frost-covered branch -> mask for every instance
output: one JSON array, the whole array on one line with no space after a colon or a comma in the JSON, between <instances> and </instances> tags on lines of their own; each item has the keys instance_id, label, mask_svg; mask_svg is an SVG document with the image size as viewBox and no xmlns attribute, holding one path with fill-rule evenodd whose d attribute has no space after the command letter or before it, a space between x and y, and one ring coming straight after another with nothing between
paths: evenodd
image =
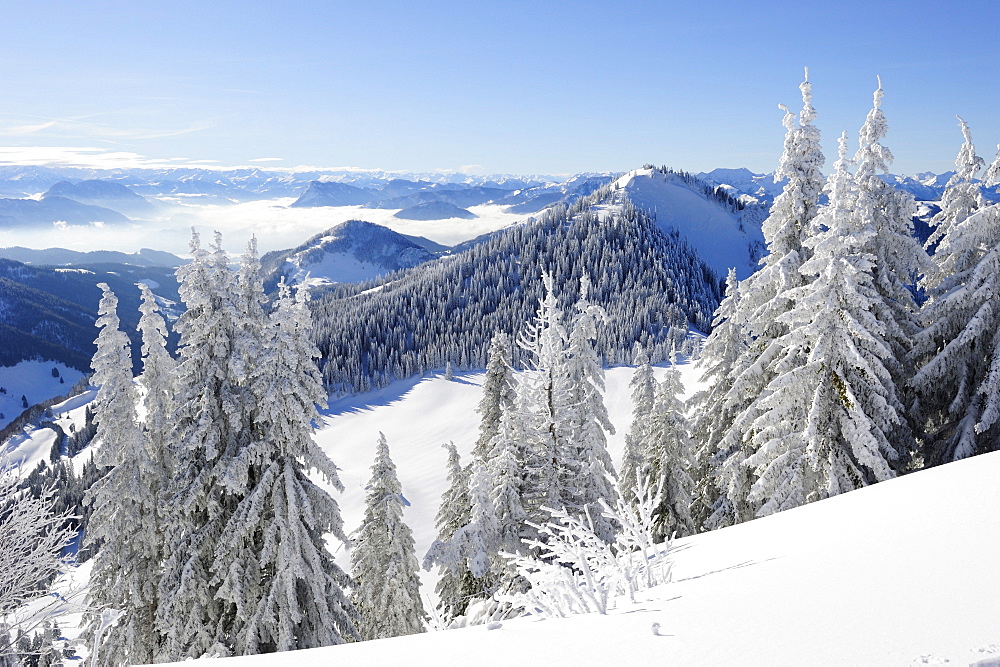
<instances>
[{"instance_id":1,"label":"frost-covered branch","mask_svg":"<svg viewBox=\"0 0 1000 667\"><path fill-rule=\"evenodd\" d=\"M52 487L44 489L37 499L19 486L20 478L6 455L0 455L0 624L12 629L29 629L37 619L37 610L27 609L26 604L43 596L48 591L48 582L69 565L70 557L61 554L75 537L75 532L64 524L69 517L68 512L54 513L55 491ZM61 604L59 598L53 598L53 604ZM53 605L44 605L47 611Z\"/></svg>"},{"instance_id":2,"label":"frost-covered branch","mask_svg":"<svg viewBox=\"0 0 1000 667\"><path fill-rule=\"evenodd\" d=\"M626 596L633 602L635 592L670 581L672 539L659 545L653 542L654 512L660 501L660 488L654 494L643 480L639 482L637 503L619 497L614 507L601 499L602 516L620 527L614 541L609 543L598 537L590 513L583 517L573 516L562 510L549 509L553 520L544 525L529 524L539 533L539 539L524 541L537 555L504 554L530 586L527 592L500 596L500 600L523 608L526 612L551 617L561 617L583 613L606 613L617 597Z\"/></svg>"}]
</instances>

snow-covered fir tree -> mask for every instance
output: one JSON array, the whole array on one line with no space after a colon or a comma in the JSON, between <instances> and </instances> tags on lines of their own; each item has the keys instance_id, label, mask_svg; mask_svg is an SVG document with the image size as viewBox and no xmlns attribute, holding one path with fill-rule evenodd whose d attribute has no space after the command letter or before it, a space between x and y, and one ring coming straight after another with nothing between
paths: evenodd
<instances>
[{"instance_id":1,"label":"snow-covered fir tree","mask_svg":"<svg viewBox=\"0 0 1000 667\"><path fill-rule=\"evenodd\" d=\"M809 256L809 247L803 243L813 234L824 182L821 171L824 160L819 141L819 130L813 125L816 116L807 69L806 79L800 86L804 105L798 118L786 109L783 121L786 131L784 150L775 177L788 179L762 227L768 251L759 270L740 284L739 310L734 317L746 330L750 344L731 369L731 385L723 396L715 397L702 410L734 416L720 439L712 457L717 463L715 474L716 484L726 495L717 504L706 525L714 528L748 520L756 514L757 504L747 501L752 477L747 474L745 462L754 452L752 424L767 407L761 401L766 399L766 387L780 370L774 366L781 357L788 327L781 316L793 308L791 292L806 283L808 277L799 270Z\"/></svg>"},{"instance_id":2,"label":"snow-covered fir tree","mask_svg":"<svg viewBox=\"0 0 1000 667\"><path fill-rule=\"evenodd\" d=\"M566 350L568 335L563 322L563 314L557 303L551 275L542 276L545 291L534 320L519 339L519 344L529 355L529 367L519 376L517 409L522 419L522 436L525 440L527 457L524 507L533 523L545 523L547 513L543 507L562 508L567 506L567 490L564 486L572 468L570 434L565 423L566 415L565 407L569 401L566 365Z\"/></svg>"},{"instance_id":3,"label":"snow-covered fir tree","mask_svg":"<svg viewBox=\"0 0 1000 667\"><path fill-rule=\"evenodd\" d=\"M599 328L608 318L602 307L589 303L590 279L585 275L581 280L579 297L568 338L565 361L568 398L565 406L566 418L561 421L566 425L568 442L570 449L563 483L566 493L563 506L573 512L591 516L595 532L610 543L614 538L615 527L601 511L598 501L602 498L613 506L617 492L611 480L615 473L607 447L606 432L613 435L616 431L610 421L604 401L605 379L603 365L593 345Z\"/></svg>"},{"instance_id":4,"label":"snow-covered fir tree","mask_svg":"<svg viewBox=\"0 0 1000 667\"><path fill-rule=\"evenodd\" d=\"M363 522L354 535L351 556L352 572L356 585L353 596L361 616L359 631L362 639L375 639L423 632L426 615L419 594L418 564L415 554L412 532L403 520L404 499L394 464L391 459L385 436L380 433L371 478L367 487L365 512Z\"/></svg>"},{"instance_id":5,"label":"snow-covered fir tree","mask_svg":"<svg viewBox=\"0 0 1000 667\"><path fill-rule=\"evenodd\" d=\"M143 372L139 380L144 390L142 401L144 409L143 426L155 458L161 461L165 470L165 477L173 468L174 462L168 438L173 410L173 375L176 364L166 348L167 328L154 296L146 284L140 284L141 294L140 318L138 326L142 339Z\"/></svg>"},{"instance_id":6,"label":"snow-covered fir tree","mask_svg":"<svg viewBox=\"0 0 1000 667\"><path fill-rule=\"evenodd\" d=\"M1000 144L997 145L997 153L993 161L988 168L986 173L983 178L985 187L998 189L994 191L1000 192Z\"/></svg>"},{"instance_id":7,"label":"snow-covered fir tree","mask_svg":"<svg viewBox=\"0 0 1000 667\"><path fill-rule=\"evenodd\" d=\"M949 247L939 248L940 243L950 232L952 227L966 219L986 204L975 178L985 165L985 161L976 154L969 126L962 118L958 118L964 141L955 160L956 172L949 180L941 197L940 204L940 211L931 218L930 225L933 230L926 244L927 248L934 250L932 257L935 269L924 276L921 285L932 298L949 288L940 285L960 270L961 258L952 257L953 252Z\"/></svg>"},{"instance_id":8,"label":"snow-covered fir tree","mask_svg":"<svg viewBox=\"0 0 1000 667\"><path fill-rule=\"evenodd\" d=\"M719 444L735 415L733 411L739 404L725 399L734 382L733 369L746 352L749 342L745 329L739 319L740 312L739 303L740 291L735 269L730 269L727 278L726 295L715 314L712 331L706 339L696 365L703 370L699 380L708 388L691 398L694 411L692 434L697 447L692 463L692 475L696 485L691 510L696 529L702 527L712 515L718 518L735 516L736 512L729 502L729 497L721 479L717 478L717 469L725 457L720 455ZM732 483L738 488L749 489L749 470L745 467L734 470L740 474Z\"/></svg>"},{"instance_id":9,"label":"snow-covered fir tree","mask_svg":"<svg viewBox=\"0 0 1000 667\"><path fill-rule=\"evenodd\" d=\"M494 439L499 433L502 416L514 409L516 398L516 382L512 364L512 347L509 335L503 332L497 332L491 340L483 386L483 395L476 409L480 416L479 436L472 453L480 463L486 463Z\"/></svg>"},{"instance_id":10,"label":"snow-covered fir tree","mask_svg":"<svg viewBox=\"0 0 1000 667\"><path fill-rule=\"evenodd\" d=\"M995 204L976 211L964 219L952 219L940 237L937 253L944 259L936 261L951 272L934 285L923 313L926 328L917 337L914 352L918 361L924 362L912 381L919 399L919 415L924 419L924 450L929 464L943 463L1000 449L1000 427L997 423L1000 412L1000 309L997 305L997 296L1000 292L1000 205ZM967 128L963 122L966 143L961 154L971 170L976 161ZM1000 185L1000 169L995 161L985 183L989 187Z\"/></svg>"},{"instance_id":11,"label":"snow-covered fir tree","mask_svg":"<svg viewBox=\"0 0 1000 667\"><path fill-rule=\"evenodd\" d=\"M315 361L319 354L312 340L312 325L305 289L294 293L282 283L275 307L256 336L242 339L245 358L254 360L248 384L253 410L249 442L244 442L223 473L220 481L239 502L217 542L212 569L217 598L229 605L231 651L239 655L327 646L355 636L354 610L344 591L352 582L327 552L323 536L331 534L346 542L338 503L307 477L308 470L316 470L334 489L343 490L335 466L312 439L312 429L320 420L316 405L325 405L325 395ZM252 335L253 316L263 296L253 244L244 257L239 282L251 317L243 320Z\"/></svg>"},{"instance_id":12,"label":"snow-covered fir tree","mask_svg":"<svg viewBox=\"0 0 1000 667\"><path fill-rule=\"evenodd\" d=\"M199 236L194 232L191 243L192 261L178 269L179 293L187 309L177 320L180 356L175 379L175 415L171 436L177 460L168 503L171 510L167 523L167 551L160 588L161 601L156 614L161 633L167 636L162 657L173 660L210 654L231 655L236 612L231 604L216 596L221 583L213 569L215 562L226 557L215 550L243 495L224 482L232 462L242 446L253 440L250 396L245 387L250 365L242 335L246 325L240 307L244 303L217 233L212 254L201 248Z\"/></svg>"},{"instance_id":13,"label":"snow-covered fir tree","mask_svg":"<svg viewBox=\"0 0 1000 667\"><path fill-rule=\"evenodd\" d=\"M690 509L693 500L694 482L690 474L694 446L685 412L685 404L679 397L683 391L679 374L672 353L671 363L656 391L655 401L652 411L652 434L640 473L642 479L636 487L642 489L659 489L659 501L654 511L654 523L653 536L657 542L665 541L675 533L683 535L693 534L696 530Z\"/></svg>"},{"instance_id":14,"label":"snow-covered fir tree","mask_svg":"<svg viewBox=\"0 0 1000 667\"><path fill-rule=\"evenodd\" d=\"M498 432L491 442L486 464L488 472L488 480L492 485L490 498L498 529L497 550L509 553L518 553L523 550L522 536L524 532L527 513L524 507L525 479L524 463L527 457L520 433L520 423L518 413L511 408L501 414ZM496 558L493 563L493 576L497 589L510 590L516 576L506 559Z\"/></svg>"},{"instance_id":15,"label":"snow-covered fir tree","mask_svg":"<svg viewBox=\"0 0 1000 667\"><path fill-rule=\"evenodd\" d=\"M874 284L874 256L865 251L876 232L857 212L858 187L848 168L846 132L840 139L840 155L827 186L829 200L816 219L821 232L804 242L814 252L800 269L815 280L791 292L795 307L780 318L790 329L778 342L783 352L774 366L776 373L760 402L760 411L752 423L751 440L755 453L745 462L754 468L756 477L749 499L760 506L757 515L766 515L894 477L893 463L900 457L889 441L889 431L903 427L900 406L891 377L881 360L891 355L885 337L885 327L874 314L880 296Z\"/></svg>"},{"instance_id":16,"label":"snow-covered fir tree","mask_svg":"<svg viewBox=\"0 0 1000 667\"><path fill-rule=\"evenodd\" d=\"M888 125L881 107L884 92L879 78L879 85L874 94L874 103L860 132L859 148L855 157L857 190L856 209L861 227L870 226L874 232L864 250L875 258L872 270L880 300L874 304L876 317L885 328L884 338L892 355L882 359L905 405L911 402L907 397L909 383L914 373L911 351L913 338L920 328L917 306L910 287L916 283L917 274L922 275L933 269L929 258L914 236L912 219L916 214L916 204L912 195L887 184L878 174L888 174L893 155L881 142L888 132ZM900 455L900 462L907 461L915 446L911 425L908 421L892 432L890 440Z\"/></svg>"},{"instance_id":17,"label":"snow-covered fir tree","mask_svg":"<svg viewBox=\"0 0 1000 667\"><path fill-rule=\"evenodd\" d=\"M163 548L159 516L160 491L166 480L161 451L154 448L140 427L136 413L137 395L131 374L132 364L128 337L118 328L117 299L106 283L100 283L103 294L99 306L97 349L92 362L94 383L100 387L94 402L97 448L96 463L110 470L89 490L87 498L93 509L85 542L85 546L98 547L90 579L89 601L96 610L113 609L123 613L119 621L99 638L104 642L99 652L103 664L131 664L152 662L158 654L161 638L154 621L158 602L158 580ZM90 621L87 631L93 635L102 621L98 612Z\"/></svg>"},{"instance_id":18,"label":"snow-covered fir tree","mask_svg":"<svg viewBox=\"0 0 1000 667\"><path fill-rule=\"evenodd\" d=\"M656 395L657 384L646 352L637 344L633 364L636 368L630 383L633 408L633 417L631 427L625 438L625 445L619 482L621 495L633 504L640 500L636 495L637 483L645 462L645 456L654 436L653 411Z\"/></svg>"},{"instance_id":19,"label":"snow-covered fir tree","mask_svg":"<svg viewBox=\"0 0 1000 667\"><path fill-rule=\"evenodd\" d=\"M438 610L445 620L450 620L464 614L470 601L480 593L480 587L465 561L445 555L444 551L437 549L433 544L422 565L426 570L437 564L440 570L440 577L435 589L439 600ZM450 442L442 446L447 450L447 478L449 486L442 496L435 522L438 532L435 544L449 544L458 530L471 521L471 504L469 494L469 482L470 470L462 466L460 456L454 443Z\"/></svg>"}]
</instances>

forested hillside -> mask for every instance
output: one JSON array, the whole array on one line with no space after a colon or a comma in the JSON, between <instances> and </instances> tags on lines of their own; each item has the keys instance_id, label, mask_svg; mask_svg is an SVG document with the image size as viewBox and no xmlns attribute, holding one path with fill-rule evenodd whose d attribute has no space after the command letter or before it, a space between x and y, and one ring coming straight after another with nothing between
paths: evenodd
<instances>
[{"instance_id":1,"label":"forested hillside","mask_svg":"<svg viewBox=\"0 0 1000 667\"><path fill-rule=\"evenodd\" d=\"M681 344L690 326L705 331L721 296L719 279L679 234L661 231L652 216L626 202L613 202L611 188L604 188L570 208L551 209L538 220L499 231L462 252L374 282L339 289L318 299L314 308L326 384L333 393L363 391L452 363L459 369L485 367L488 342L497 330L517 334L534 313L542 294L542 272L553 275L562 308L577 300L580 279L587 274L593 282L590 299L607 310L610 322L599 334L597 346L607 365L630 361L636 340L651 351L655 360L664 358L672 343Z\"/></svg>"}]
</instances>

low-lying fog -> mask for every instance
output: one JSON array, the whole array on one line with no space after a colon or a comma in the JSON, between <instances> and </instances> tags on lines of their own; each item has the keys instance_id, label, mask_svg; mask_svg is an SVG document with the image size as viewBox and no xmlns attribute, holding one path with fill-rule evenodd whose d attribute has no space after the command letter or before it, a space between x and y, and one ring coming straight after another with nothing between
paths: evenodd
<instances>
[{"instance_id":1,"label":"low-lying fog","mask_svg":"<svg viewBox=\"0 0 1000 667\"><path fill-rule=\"evenodd\" d=\"M502 206L492 205L473 206L467 209L479 216L475 219L456 219L424 221L406 220L393 217L395 210L365 208L358 206L302 208L288 208L295 198L289 197L234 204L202 204L190 202L161 201L161 212L149 220L136 220L126 225L68 225L59 223L43 228L0 229L0 248L18 246L39 249L57 247L80 251L109 250L133 253L144 247L183 255L187 253L192 226L200 232L204 243L209 242L215 229L222 232L225 249L238 254L252 236L256 236L261 253L295 247L314 235L351 219L360 219L382 225L403 234L422 236L447 247L525 219L526 215L505 213Z\"/></svg>"}]
</instances>

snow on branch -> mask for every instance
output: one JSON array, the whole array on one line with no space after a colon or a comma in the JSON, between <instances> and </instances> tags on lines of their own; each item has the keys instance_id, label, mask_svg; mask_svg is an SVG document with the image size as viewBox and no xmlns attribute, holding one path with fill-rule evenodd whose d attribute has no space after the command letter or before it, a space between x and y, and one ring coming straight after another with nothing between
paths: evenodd
<instances>
[{"instance_id":1,"label":"snow on branch","mask_svg":"<svg viewBox=\"0 0 1000 667\"><path fill-rule=\"evenodd\" d=\"M20 479L6 455L0 455L0 625L12 629L29 630L62 601L54 596L50 604L25 606L31 602L43 597L48 587L40 588L69 565L71 557L62 555L63 550L74 540L75 532L64 525L69 513L54 514L55 490L51 487L44 489L38 499L20 487Z\"/></svg>"},{"instance_id":2,"label":"snow on branch","mask_svg":"<svg viewBox=\"0 0 1000 667\"><path fill-rule=\"evenodd\" d=\"M626 595L633 602L635 592L671 581L673 538L660 544L653 543L654 511L660 502L661 488L653 492L641 481L636 493L638 502L634 504L616 494L618 500L613 508L601 498L602 516L621 526L614 541L606 542L595 533L593 520L588 512L584 517L571 516L565 510L547 508L553 519L544 525L529 524L538 531L539 539L523 540L536 555L503 554L531 587L525 592L498 596L500 602L508 602L528 613L556 617L595 612L604 614L614 606L616 598Z\"/></svg>"}]
</instances>

